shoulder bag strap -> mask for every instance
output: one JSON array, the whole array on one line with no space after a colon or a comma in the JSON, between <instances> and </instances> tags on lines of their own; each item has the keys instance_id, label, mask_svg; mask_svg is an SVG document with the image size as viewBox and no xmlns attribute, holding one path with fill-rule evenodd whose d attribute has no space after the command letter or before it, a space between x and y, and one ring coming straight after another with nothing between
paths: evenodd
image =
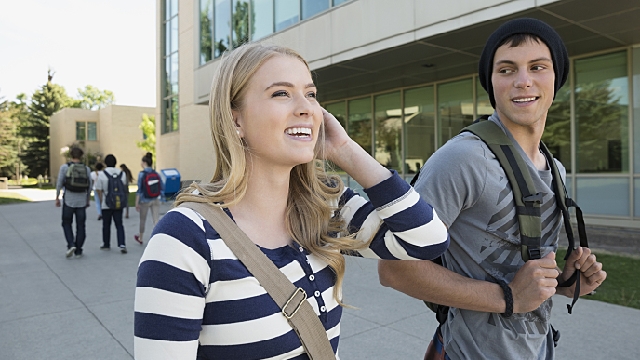
<instances>
[{"instance_id":1,"label":"shoulder bag strap","mask_svg":"<svg viewBox=\"0 0 640 360\"><path fill-rule=\"evenodd\" d=\"M297 288L249 238L221 208L209 204L189 202L180 205L194 210L201 214L219 234L225 243L265 289L280 308L289 323L298 335L302 344L310 359L314 360L336 359L333 349L327 337L326 330L308 301L306 292L301 288Z\"/></svg>"}]
</instances>

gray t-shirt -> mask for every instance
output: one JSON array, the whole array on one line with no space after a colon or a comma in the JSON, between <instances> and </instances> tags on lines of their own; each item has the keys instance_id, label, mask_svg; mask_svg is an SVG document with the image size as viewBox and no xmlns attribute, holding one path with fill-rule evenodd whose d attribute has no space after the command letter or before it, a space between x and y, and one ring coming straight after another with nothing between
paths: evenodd
<instances>
[{"instance_id":1,"label":"gray t-shirt","mask_svg":"<svg viewBox=\"0 0 640 360\"><path fill-rule=\"evenodd\" d=\"M483 141L468 131L451 139L427 161L414 187L426 201L433 205L442 221L449 227L450 246L444 255L444 264L448 269L467 277L496 283L498 279L511 282L515 274L524 264L521 255L519 227L516 216L511 187L505 174L498 161ZM553 300L549 299L531 313L516 314L507 319L498 314L471 311L451 308L442 330L445 349L454 359L552 359L554 355L553 343L549 323ZM526 161L538 192L544 194L541 206L542 238L542 256L556 250L562 218L560 210L556 205L552 189L552 175L550 170L538 171L518 144L513 140L516 149ZM495 114L489 120L498 123L508 136L514 140ZM555 159L564 180L566 169Z\"/></svg>"},{"instance_id":2,"label":"gray t-shirt","mask_svg":"<svg viewBox=\"0 0 640 360\"><path fill-rule=\"evenodd\" d=\"M67 206L74 208L81 208L86 207L90 200L90 190L93 186L90 175L89 175L89 186L87 191L80 192L76 192L68 191L65 186L66 177L66 173L69 166L67 162L60 167L56 184L56 197L57 199L62 189L64 188L63 202ZM87 174L91 173L91 169L86 166Z\"/></svg>"}]
</instances>

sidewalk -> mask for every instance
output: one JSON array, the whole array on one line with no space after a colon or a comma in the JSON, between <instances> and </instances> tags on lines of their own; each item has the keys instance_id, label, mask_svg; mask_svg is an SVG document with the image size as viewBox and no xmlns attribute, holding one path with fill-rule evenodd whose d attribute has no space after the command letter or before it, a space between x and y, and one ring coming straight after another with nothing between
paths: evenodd
<instances>
[{"instance_id":1,"label":"sidewalk","mask_svg":"<svg viewBox=\"0 0 640 360\"><path fill-rule=\"evenodd\" d=\"M95 208L88 208L87 238L84 250L85 256L80 259L65 259L65 243L60 223L60 211L51 200L35 202L0 206L0 359L16 360L27 359L79 359L116 360L133 358L133 304L137 266L144 248L133 241L133 234L137 232L138 220L136 209L130 209L130 219L124 219L129 254L124 255L115 250L101 252L101 222L96 220ZM377 261L349 258L344 287L344 302L358 308L345 310L341 327L340 356L342 360L361 359L422 359L436 324L433 314L419 301L379 285L377 278ZM640 327L640 310L581 299L570 316L566 312L567 298L556 297L552 324L563 333L556 359L640 359L640 343L637 338ZM162 203L161 213L165 213L171 206ZM115 231L112 229L112 244L115 244Z\"/></svg>"}]
</instances>

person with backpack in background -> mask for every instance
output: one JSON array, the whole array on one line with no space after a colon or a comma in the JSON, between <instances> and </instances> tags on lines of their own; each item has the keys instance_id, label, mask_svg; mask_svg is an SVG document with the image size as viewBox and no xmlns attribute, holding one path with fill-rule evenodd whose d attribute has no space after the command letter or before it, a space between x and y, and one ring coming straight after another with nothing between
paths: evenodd
<instances>
[{"instance_id":1,"label":"person with backpack in background","mask_svg":"<svg viewBox=\"0 0 640 360\"><path fill-rule=\"evenodd\" d=\"M98 216L97 220L102 220L102 216L101 205L99 197L97 192L95 188L99 174L104 168L104 165L99 162L94 165L94 171L91 172L91 180L93 185L92 188L94 195L95 204Z\"/></svg>"},{"instance_id":2,"label":"person with backpack in background","mask_svg":"<svg viewBox=\"0 0 640 360\"><path fill-rule=\"evenodd\" d=\"M128 199L129 191L129 184L133 183L133 176L131 171L124 163L120 165L120 169L125 173L127 186L125 188L127 196L127 200ZM128 219L129 217L129 208L128 201L127 203L124 210L124 217Z\"/></svg>"},{"instance_id":3,"label":"person with backpack in background","mask_svg":"<svg viewBox=\"0 0 640 360\"><path fill-rule=\"evenodd\" d=\"M492 131L491 136L505 138L513 150L509 160L520 161L524 166L503 166L502 154L493 142L466 130L451 139L428 159L415 184L416 191L437 209L450 234L450 246L441 258L442 266L431 261L402 262L379 261L380 284L392 287L413 297L447 307L425 355L427 359L553 359L557 333L550 325L552 303L551 296L557 293L573 298L590 293L606 279L606 273L589 249L583 245L570 248L564 269L558 269L555 259L563 217L568 214L565 205L574 205L557 179L565 180L566 171L560 162L552 158L541 140L550 107L556 94L565 82L569 71L568 55L562 39L548 24L535 19L515 19L502 24L489 38L480 58L479 78L496 112L483 122ZM520 182L512 183L507 168L529 177L535 188L531 193ZM521 219L537 222L536 236L520 230L534 228ZM523 213L525 207L531 211Z\"/></svg>"},{"instance_id":4,"label":"person with backpack in background","mask_svg":"<svg viewBox=\"0 0 640 360\"><path fill-rule=\"evenodd\" d=\"M117 240L121 253L126 254L125 235L123 224L123 210L126 206L128 201L126 175L123 171L115 168L117 162L114 154L110 154L105 157L104 163L107 167L100 173L95 187L101 202L103 219L103 226L102 230L103 238L103 245L99 248L102 250L110 250L111 221L114 221L117 233Z\"/></svg>"},{"instance_id":5,"label":"person with backpack in background","mask_svg":"<svg viewBox=\"0 0 640 360\"><path fill-rule=\"evenodd\" d=\"M142 157L141 164L143 170L139 173L137 182L138 186L135 205L136 210L140 215L139 233L134 235L134 239L141 245L143 244L146 221L148 211L151 210L154 227L159 219L159 199L162 189L162 182L158 173L152 168L153 162L153 154L149 152Z\"/></svg>"},{"instance_id":6,"label":"person with backpack in background","mask_svg":"<svg viewBox=\"0 0 640 360\"><path fill-rule=\"evenodd\" d=\"M59 170L56 186L56 192L55 207L61 207L61 203L59 197L61 189L64 188L62 216L62 225L67 243L66 257L69 258L74 255L78 258L83 256L83 246L86 236L86 208L90 206L90 189L92 188L91 169L82 163L83 150L74 146L70 151L71 161L62 165ZM76 222L76 231L75 240L72 228L73 219L74 215Z\"/></svg>"}]
</instances>

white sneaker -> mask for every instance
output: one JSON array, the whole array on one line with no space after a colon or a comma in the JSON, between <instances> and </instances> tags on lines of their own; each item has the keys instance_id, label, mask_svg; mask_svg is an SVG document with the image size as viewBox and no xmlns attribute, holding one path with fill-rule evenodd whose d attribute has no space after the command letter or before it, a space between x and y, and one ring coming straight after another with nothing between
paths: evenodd
<instances>
[{"instance_id":1,"label":"white sneaker","mask_svg":"<svg viewBox=\"0 0 640 360\"><path fill-rule=\"evenodd\" d=\"M66 252L66 257L69 258L73 255L76 249L76 247L73 247L69 248Z\"/></svg>"}]
</instances>

